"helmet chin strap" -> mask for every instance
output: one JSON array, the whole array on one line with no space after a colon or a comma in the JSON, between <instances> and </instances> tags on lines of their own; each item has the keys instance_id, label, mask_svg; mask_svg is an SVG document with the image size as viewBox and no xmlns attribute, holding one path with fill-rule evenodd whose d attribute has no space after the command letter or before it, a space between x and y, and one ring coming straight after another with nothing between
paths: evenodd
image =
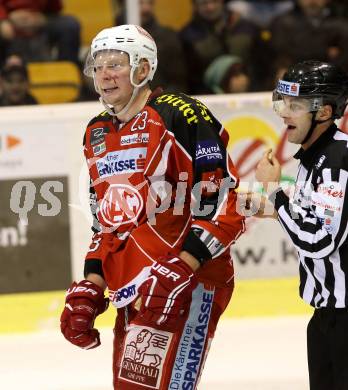
<instances>
[{"instance_id":1,"label":"helmet chin strap","mask_svg":"<svg viewBox=\"0 0 348 390\"><path fill-rule=\"evenodd\" d=\"M312 114L311 126L310 127L307 134L304 139L301 143L301 145L305 144L311 137L313 133L315 128L316 128L317 124L320 124L330 120L331 118L325 119L327 120L320 121L315 119L316 115L318 111L314 111Z\"/></svg>"},{"instance_id":2,"label":"helmet chin strap","mask_svg":"<svg viewBox=\"0 0 348 390\"><path fill-rule=\"evenodd\" d=\"M126 112L130 107L134 100L138 94L140 88L138 87L134 87L133 90L132 94L128 102L120 111L116 112L115 113L114 107L105 102L103 98L101 97L100 96L99 100L104 106L107 112L112 116L113 116L117 117L118 115L120 116Z\"/></svg>"},{"instance_id":3,"label":"helmet chin strap","mask_svg":"<svg viewBox=\"0 0 348 390\"><path fill-rule=\"evenodd\" d=\"M139 92L141 87L143 87L148 81L148 76L140 83L139 84L135 84L133 80L135 70L139 66L134 64L131 68L130 77L130 81L133 87L133 91L131 96L128 102L120 111L116 112L115 111L114 107L105 102L103 98L101 97L100 96L99 100L104 106L106 110L111 116L116 116L114 117L120 116L127 112L128 110L131 106ZM95 87L98 93L96 82L95 84L95 79L94 78Z\"/></svg>"},{"instance_id":4,"label":"helmet chin strap","mask_svg":"<svg viewBox=\"0 0 348 390\"><path fill-rule=\"evenodd\" d=\"M307 134L304 139L301 143L301 145L305 144L310 138L311 137L316 126L319 123L315 118L318 111L316 111L312 113L311 125L307 133Z\"/></svg>"}]
</instances>

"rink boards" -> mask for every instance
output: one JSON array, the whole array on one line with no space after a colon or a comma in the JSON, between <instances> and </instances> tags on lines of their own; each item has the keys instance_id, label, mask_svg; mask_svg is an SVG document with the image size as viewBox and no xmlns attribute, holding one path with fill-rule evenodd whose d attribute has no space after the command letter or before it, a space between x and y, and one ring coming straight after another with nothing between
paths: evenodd
<instances>
[{"instance_id":1,"label":"rink boards","mask_svg":"<svg viewBox=\"0 0 348 390\"><path fill-rule=\"evenodd\" d=\"M76 104L13 108L1 108L2 122L0 128L0 249L0 264L2 271L0 275L0 332L20 332L54 328L58 326L59 316L64 300L64 290L72 281L82 279L83 260L91 238L88 196L88 174L82 151L82 141L84 129L90 118L102 110L100 103L76 103ZM297 270L298 266L296 252L276 221L249 219L246 232L232 248L232 255L235 263L237 284L234 296L224 316L235 317L302 314L310 311L298 296ZM271 93L207 96L201 98L227 129L230 137L228 149L241 177L241 189L259 191L254 185L254 168L265 147L272 147L281 163L285 181L292 182L296 169L291 150L284 140L284 131L282 123L272 112ZM97 321L108 326L113 322L114 312L112 308ZM342 122L343 129L347 127L347 115ZM19 201L25 199L25 208ZM19 223L19 217L28 224Z\"/></svg>"},{"instance_id":2,"label":"rink boards","mask_svg":"<svg viewBox=\"0 0 348 390\"><path fill-rule=\"evenodd\" d=\"M285 279L240 280L237 284L231 301L227 309L224 314L223 318L261 317L266 316L282 316L310 314L312 310L298 297L298 283L297 278L283 278ZM0 333L12 333L37 331L53 329L59 327L59 317L63 307L65 294L64 291L55 291L53 292L27 293L17 294L0 295ZM116 313L113 307L110 307L106 313L97 318L96 325L102 327L104 326L111 327Z\"/></svg>"}]
</instances>

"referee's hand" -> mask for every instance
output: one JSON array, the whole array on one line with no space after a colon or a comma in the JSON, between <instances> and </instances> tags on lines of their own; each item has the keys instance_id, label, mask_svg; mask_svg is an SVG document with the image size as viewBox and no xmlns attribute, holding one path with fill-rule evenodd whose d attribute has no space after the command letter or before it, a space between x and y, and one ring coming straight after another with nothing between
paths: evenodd
<instances>
[{"instance_id":1,"label":"referee's hand","mask_svg":"<svg viewBox=\"0 0 348 390\"><path fill-rule=\"evenodd\" d=\"M281 168L279 162L273 154L272 149L268 149L263 155L257 166L255 174L256 180L262 183L265 191L269 193L276 189L278 187L281 176Z\"/></svg>"}]
</instances>

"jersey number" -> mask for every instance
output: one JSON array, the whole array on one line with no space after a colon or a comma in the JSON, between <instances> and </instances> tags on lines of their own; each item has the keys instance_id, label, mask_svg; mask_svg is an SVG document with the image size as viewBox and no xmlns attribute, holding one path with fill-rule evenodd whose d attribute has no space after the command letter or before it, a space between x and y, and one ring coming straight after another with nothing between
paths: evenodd
<instances>
[{"instance_id":1,"label":"jersey number","mask_svg":"<svg viewBox=\"0 0 348 390\"><path fill-rule=\"evenodd\" d=\"M146 128L148 113L147 111L143 111L143 112L137 114L136 117L136 118L131 128L131 131L140 131L145 129Z\"/></svg>"}]
</instances>

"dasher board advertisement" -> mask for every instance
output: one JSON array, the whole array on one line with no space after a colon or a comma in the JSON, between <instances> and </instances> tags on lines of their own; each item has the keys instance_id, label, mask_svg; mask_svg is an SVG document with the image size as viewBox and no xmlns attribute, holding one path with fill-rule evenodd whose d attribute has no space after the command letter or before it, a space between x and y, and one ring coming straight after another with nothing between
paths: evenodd
<instances>
[{"instance_id":1,"label":"dasher board advertisement","mask_svg":"<svg viewBox=\"0 0 348 390\"><path fill-rule=\"evenodd\" d=\"M50 191L65 205L55 217L44 217L28 213L28 229L24 236L22 227L18 225L18 213L12 215L6 207L0 213L0 229L5 229L5 236L0 236L3 242L11 227L16 245L16 268L24 256L29 256L40 265L41 272L57 276L55 267L60 264L60 282L57 282L57 288L65 288L69 283L65 283L63 279L82 279L84 258L91 239L91 219L89 207L88 189L89 181L87 167L84 160L82 143L84 131L90 119L105 109L97 102L32 107L1 108L0 143L0 198L8 204L9 189L19 180L33 180L39 195L41 186L54 177L65 184L62 194L54 186ZM299 147L287 142L286 131L281 119L273 112L271 92L262 93L207 96L199 96L200 100L207 105L228 131L229 135L228 151L240 175L240 190L261 192L261 185L255 182L254 172L256 165L266 148L272 148L282 167L282 186L290 186L294 183L298 162L292 157ZM261 220L250 217L247 221L247 230L231 248L236 270L236 277L242 279L296 276L298 266L296 252L277 221L266 219ZM57 233L60 238L61 251L59 260L38 252L26 252L19 242L31 241L31 223L36 226L38 233L35 237L55 229L54 218L58 218L61 228ZM6 267L7 250L3 243L0 248L0 263ZM340 123L341 130L347 131L347 114ZM37 289L50 288L47 277L44 285L35 284ZM22 289L26 288L22 279Z\"/></svg>"},{"instance_id":2,"label":"dasher board advertisement","mask_svg":"<svg viewBox=\"0 0 348 390\"><path fill-rule=\"evenodd\" d=\"M0 180L0 202L1 206L0 211L0 264L1 268L0 277L0 293L30 292L60 290L65 289L70 282L71 276L70 235L68 200L68 186L67 177L45 177L17 180ZM20 219L17 212L25 209L27 218Z\"/></svg>"}]
</instances>

